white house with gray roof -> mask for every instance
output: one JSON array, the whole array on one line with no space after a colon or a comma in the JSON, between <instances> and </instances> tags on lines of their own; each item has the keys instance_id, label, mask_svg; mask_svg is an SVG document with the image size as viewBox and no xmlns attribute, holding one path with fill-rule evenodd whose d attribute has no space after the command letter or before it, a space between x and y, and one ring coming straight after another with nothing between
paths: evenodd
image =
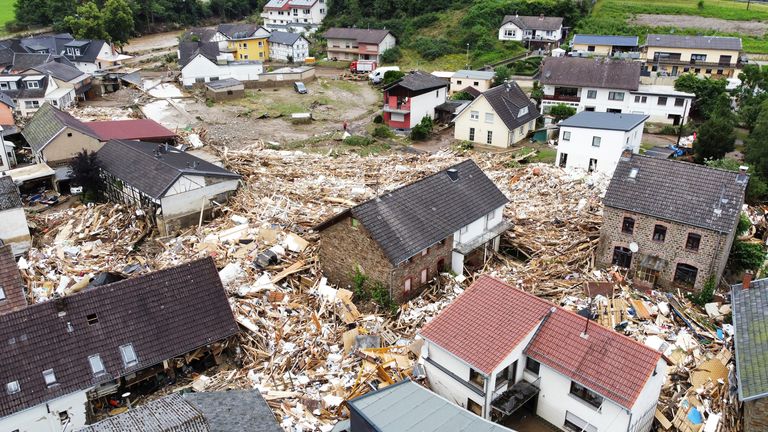
<instances>
[{"instance_id":1,"label":"white house with gray roof","mask_svg":"<svg viewBox=\"0 0 768 432\"><path fill-rule=\"evenodd\" d=\"M264 27L271 31L282 31L298 33L312 33L316 31L327 14L328 6L328 0L269 0L266 4L261 15L264 21Z\"/></svg>"},{"instance_id":2,"label":"white house with gray roof","mask_svg":"<svg viewBox=\"0 0 768 432\"><path fill-rule=\"evenodd\" d=\"M273 31L268 39L269 55L270 59L287 62L303 62L309 55L309 41L299 33L295 33L280 31Z\"/></svg>"},{"instance_id":3,"label":"white house with gray roof","mask_svg":"<svg viewBox=\"0 0 768 432\"><path fill-rule=\"evenodd\" d=\"M505 16L499 29L498 36L499 40L507 41L536 42L558 46L563 38L563 17L547 17L543 15L537 16L519 16L518 14Z\"/></svg>"},{"instance_id":4,"label":"white house with gray roof","mask_svg":"<svg viewBox=\"0 0 768 432\"><path fill-rule=\"evenodd\" d=\"M556 161L560 168L575 168L585 170L589 172L600 172L610 176L614 171L623 151L629 150L633 153L639 153L644 125L649 116L640 114L605 113L584 111L558 123L560 128Z\"/></svg>"}]
</instances>

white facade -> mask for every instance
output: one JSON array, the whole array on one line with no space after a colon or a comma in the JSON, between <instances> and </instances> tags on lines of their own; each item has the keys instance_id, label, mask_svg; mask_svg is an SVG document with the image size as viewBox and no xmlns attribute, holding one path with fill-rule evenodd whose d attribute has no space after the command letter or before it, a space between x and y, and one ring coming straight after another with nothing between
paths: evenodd
<instances>
[{"instance_id":1,"label":"white facade","mask_svg":"<svg viewBox=\"0 0 768 432\"><path fill-rule=\"evenodd\" d=\"M491 247L494 251L498 251L500 233L494 233L494 229L500 227L503 222L503 216L504 204L486 215L461 228L453 234L453 249L451 263L451 268L456 274L463 275L465 255L456 250L460 245L481 244L493 240Z\"/></svg>"},{"instance_id":2,"label":"white facade","mask_svg":"<svg viewBox=\"0 0 768 432\"><path fill-rule=\"evenodd\" d=\"M14 255L16 256L25 253L31 246L32 242L24 210L22 207L5 210L0 212L0 219L2 222L0 225L0 239L6 244L10 244Z\"/></svg>"},{"instance_id":3,"label":"white facade","mask_svg":"<svg viewBox=\"0 0 768 432\"><path fill-rule=\"evenodd\" d=\"M221 194L235 191L239 183L239 179L232 179L221 181L218 179L201 176L195 176L185 175L180 178L177 181L160 200L164 219L172 219L192 213L199 213L202 207L206 209L211 207L210 200Z\"/></svg>"},{"instance_id":4,"label":"white facade","mask_svg":"<svg viewBox=\"0 0 768 432\"><path fill-rule=\"evenodd\" d=\"M108 43L102 42L97 58L93 61L78 61L79 51L74 51L78 48L67 47L65 53L76 68L85 73L92 74L97 71L119 64L123 60L131 58L131 56L124 55L116 53Z\"/></svg>"},{"instance_id":5,"label":"white facade","mask_svg":"<svg viewBox=\"0 0 768 432\"><path fill-rule=\"evenodd\" d=\"M666 364L662 358L657 363L655 372L646 382L630 411L605 397L599 407L593 406L570 393L572 380L544 364L540 364L538 373L527 369L525 350L538 329L539 322L489 375L480 373L483 379L482 385L470 381L470 372L473 368L462 360L426 339L421 355L425 359L424 366L432 391L458 405L467 409L470 400L482 408L481 416L487 419L491 418L491 405L493 400L515 383L522 380L539 386L539 392L536 398L536 414L564 431L566 416L573 423L583 419L583 431L602 432L629 431L630 426L634 426L633 432L650 432L659 394L666 376ZM497 379L497 374L508 369L509 380Z\"/></svg>"},{"instance_id":6,"label":"white facade","mask_svg":"<svg viewBox=\"0 0 768 432\"><path fill-rule=\"evenodd\" d=\"M562 27L556 30L523 30L512 22L508 22L499 28L498 37L499 40L516 41L530 40L556 43L562 39Z\"/></svg>"},{"instance_id":7,"label":"white facade","mask_svg":"<svg viewBox=\"0 0 768 432\"><path fill-rule=\"evenodd\" d=\"M269 51L270 59L275 60L288 61L290 56L294 62L303 62L309 55L309 42L304 37L300 37L291 45L277 43L270 41L269 44Z\"/></svg>"},{"instance_id":8,"label":"white facade","mask_svg":"<svg viewBox=\"0 0 768 432\"><path fill-rule=\"evenodd\" d=\"M17 432L67 432L75 430L86 425L86 418L87 390L80 390L43 403L0 419L0 431Z\"/></svg>"},{"instance_id":9,"label":"white facade","mask_svg":"<svg viewBox=\"0 0 768 432\"><path fill-rule=\"evenodd\" d=\"M326 0L318 0L313 3L311 7L295 7L291 4L293 0L287 0L288 6L279 10L270 7L270 2L265 6L261 16L263 19L263 26L270 31L277 30L289 31L297 33L311 33L315 32L326 16L328 7ZM303 5L307 3L303 1L298 3Z\"/></svg>"},{"instance_id":10,"label":"white facade","mask_svg":"<svg viewBox=\"0 0 768 432\"><path fill-rule=\"evenodd\" d=\"M71 107L76 103L76 94L74 88L70 86L59 86L51 76L48 77L44 96L39 98L20 98L15 100L16 106L15 111L22 117L28 117L32 115L47 101L57 108L64 109ZM11 82L3 82L9 87L8 90L15 90L22 86L29 85L27 81Z\"/></svg>"},{"instance_id":11,"label":"white facade","mask_svg":"<svg viewBox=\"0 0 768 432\"><path fill-rule=\"evenodd\" d=\"M578 88L576 97L572 100L556 99L555 94L555 85L543 85L544 96L541 105L542 114L547 113L552 106L562 104L576 108L578 112L584 111L609 112L618 112L649 115L648 121L658 123L687 123L692 103L695 95L674 90L673 86L642 85L635 91L631 90L596 88Z\"/></svg>"},{"instance_id":12,"label":"white facade","mask_svg":"<svg viewBox=\"0 0 768 432\"><path fill-rule=\"evenodd\" d=\"M439 105L445 103L447 96L447 86L410 98L410 121L406 128L410 129L419 124L424 117L429 117L434 120L435 118L435 108ZM395 118L396 113L392 113L392 121L403 121Z\"/></svg>"},{"instance_id":13,"label":"white facade","mask_svg":"<svg viewBox=\"0 0 768 432\"><path fill-rule=\"evenodd\" d=\"M535 119L523 124L513 130L509 130L505 123L494 110L484 95L480 95L461 112L454 120L454 138L458 140L467 141L500 148L507 148L512 146L525 138L529 132L535 128Z\"/></svg>"},{"instance_id":14,"label":"white facade","mask_svg":"<svg viewBox=\"0 0 768 432\"><path fill-rule=\"evenodd\" d=\"M182 68L181 78L183 85L187 87L192 86L196 83L206 83L212 80L220 79L233 78L242 81L256 81L263 72L263 63L251 61L245 62L237 62L229 61L224 64L217 64L202 55L198 55Z\"/></svg>"},{"instance_id":15,"label":"white facade","mask_svg":"<svg viewBox=\"0 0 768 432\"><path fill-rule=\"evenodd\" d=\"M559 136L557 152L555 163L562 168L574 168L604 173L611 177L624 149L629 149L635 154L639 153L645 121L641 123L631 130L627 131L561 126Z\"/></svg>"},{"instance_id":16,"label":"white facade","mask_svg":"<svg viewBox=\"0 0 768 432\"><path fill-rule=\"evenodd\" d=\"M387 50L396 46L396 39L391 33L386 35L382 41L376 46L373 44L361 44L366 47L364 51L356 39L347 39L331 38L327 39L327 54L329 58L335 58L341 60L373 60L380 64L381 62L381 54Z\"/></svg>"}]
</instances>

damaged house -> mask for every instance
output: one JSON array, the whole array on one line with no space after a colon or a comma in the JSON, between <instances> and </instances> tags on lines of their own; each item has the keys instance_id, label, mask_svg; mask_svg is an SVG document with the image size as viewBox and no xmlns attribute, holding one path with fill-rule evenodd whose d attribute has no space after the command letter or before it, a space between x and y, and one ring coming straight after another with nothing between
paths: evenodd
<instances>
[{"instance_id":1,"label":"damaged house","mask_svg":"<svg viewBox=\"0 0 768 432\"><path fill-rule=\"evenodd\" d=\"M219 342L239 332L212 257L35 304L0 316L0 354L4 360L0 372L0 430L26 432L68 431L75 430L91 421L96 407L107 405L107 397L128 391L140 394L139 386L155 386L174 376L180 368L189 366L201 368L217 360L225 345Z\"/></svg>"},{"instance_id":2,"label":"damaged house","mask_svg":"<svg viewBox=\"0 0 768 432\"><path fill-rule=\"evenodd\" d=\"M500 235L511 226L503 218L503 211L508 199L471 159L362 203L338 214L314 228L320 232L320 264L324 274L331 282L341 286L352 285L356 271L365 274L371 282L380 284L387 288L391 298L397 301L405 301L421 292L421 288L439 272L451 270L462 275L465 268L482 265L490 252L498 250Z\"/></svg>"},{"instance_id":3,"label":"damaged house","mask_svg":"<svg viewBox=\"0 0 768 432\"><path fill-rule=\"evenodd\" d=\"M727 262L744 198L748 177L745 172L732 172L690 163L638 155L629 155L625 152L619 160L604 199L604 219L596 261L604 266L613 265L628 271L635 284L646 288L676 286L685 289L700 290L710 278L719 281Z\"/></svg>"},{"instance_id":4,"label":"damaged house","mask_svg":"<svg viewBox=\"0 0 768 432\"><path fill-rule=\"evenodd\" d=\"M12 253L17 256L26 252L32 246L32 240L18 187L9 175L0 174L0 221L0 244L9 245L12 249Z\"/></svg>"},{"instance_id":5,"label":"damaged house","mask_svg":"<svg viewBox=\"0 0 768 432\"><path fill-rule=\"evenodd\" d=\"M424 339L422 351L426 373L433 391L484 418L504 421L518 416L535 414L561 430L599 432L647 432L651 429L661 388L666 376L666 364L660 353L630 338L592 322L577 314L488 276L482 276L419 332Z\"/></svg>"},{"instance_id":6,"label":"damaged house","mask_svg":"<svg viewBox=\"0 0 768 432\"><path fill-rule=\"evenodd\" d=\"M97 153L107 196L111 201L135 205L151 211L157 225L163 235L187 226L198 223L203 214L210 214L213 208L226 202L238 187L241 176L188 153L167 145L140 141L109 140Z\"/></svg>"},{"instance_id":7,"label":"damaged house","mask_svg":"<svg viewBox=\"0 0 768 432\"><path fill-rule=\"evenodd\" d=\"M24 291L22 278L18 268L10 245L0 246L0 314L11 312L28 306Z\"/></svg>"}]
</instances>

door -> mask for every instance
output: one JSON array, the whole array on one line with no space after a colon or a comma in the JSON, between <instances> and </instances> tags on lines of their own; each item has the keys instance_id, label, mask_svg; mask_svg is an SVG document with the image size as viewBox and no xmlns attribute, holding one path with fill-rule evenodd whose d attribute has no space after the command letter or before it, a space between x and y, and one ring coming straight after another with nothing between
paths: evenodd
<instances>
[{"instance_id":1,"label":"door","mask_svg":"<svg viewBox=\"0 0 768 432\"><path fill-rule=\"evenodd\" d=\"M590 159L589 161L588 172L592 172L596 171L597 167L597 159Z\"/></svg>"},{"instance_id":2,"label":"door","mask_svg":"<svg viewBox=\"0 0 768 432\"><path fill-rule=\"evenodd\" d=\"M442 258L438 260L437 265L437 272L439 273L444 271L445 269L445 260L446 259Z\"/></svg>"},{"instance_id":3,"label":"door","mask_svg":"<svg viewBox=\"0 0 768 432\"><path fill-rule=\"evenodd\" d=\"M516 361L511 364L509 368L508 380L509 378L510 383L514 384L516 382L517 370L518 361L516 359Z\"/></svg>"},{"instance_id":4,"label":"door","mask_svg":"<svg viewBox=\"0 0 768 432\"><path fill-rule=\"evenodd\" d=\"M565 153L561 153L559 163L559 167L564 168L566 168L567 162L567 156L569 156Z\"/></svg>"},{"instance_id":5,"label":"door","mask_svg":"<svg viewBox=\"0 0 768 432\"><path fill-rule=\"evenodd\" d=\"M427 282L428 274L428 268L427 270L426 268L421 271L421 283L424 284Z\"/></svg>"},{"instance_id":6,"label":"door","mask_svg":"<svg viewBox=\"0 0 768 432\"><path fill-rule=\"evenodd\" d=\"M673 76L677 76L678 74L678 66L673 66L671 71L671 75Z\"/></svg>"}]
</instances>

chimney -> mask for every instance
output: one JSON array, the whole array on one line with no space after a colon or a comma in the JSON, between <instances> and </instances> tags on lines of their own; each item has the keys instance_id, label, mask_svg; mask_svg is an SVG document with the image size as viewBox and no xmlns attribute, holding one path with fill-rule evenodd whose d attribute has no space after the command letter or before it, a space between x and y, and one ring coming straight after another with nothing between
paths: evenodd
<instances>
[{"instance_id":1,"label":"chimney","mask_svg":"<svg viewBox=\"0 0 768 432\"><path fill-rule=\"evenodd\" d=\"M540 14L539 16L539 20L542 21L544 20L544 14Z\"/></svg>"},{"instance_id":2,"label":"chimney","mask_svg":"<svg viewBox=\"0 0 768 432\"><path fill-rule=\"evenodd\" d=\"M632 153L632 149L630 148L626 148L622 151L621 156L621 160L627 160L631 159Z\"/></svg>"},{"instance_id":3,"label":"chimney","mask_svg":"<svg viewBox=\"0 0 768 432\"><path fill-rule=\"evenodd\" d=\"M459 175L458 170L454 168L451 168L447 170L447 174L451 180L453 182L457 181L459 177Z\"/></svg>"},{"instance_id":4,"label":"chimney","mask_svg":"<svg viewBox=\"0 0 768 432\"><path fill-rule=\"evenodd\" d=\"M745 289L749 289L753 278L753 274L749 271L746 271L743 276L742 284L742 288Z\"/></svg>"},{"instance_id":5,"label":"chimney","mask_svg":"<svg viewBox=\"0 0 768 432\"><path fill-rule=\"evenodd\" d=\"M739 172L742 174L746 174L748 170L748 166L742 165L739 168Z\"/></svg>"}]
</instances>

